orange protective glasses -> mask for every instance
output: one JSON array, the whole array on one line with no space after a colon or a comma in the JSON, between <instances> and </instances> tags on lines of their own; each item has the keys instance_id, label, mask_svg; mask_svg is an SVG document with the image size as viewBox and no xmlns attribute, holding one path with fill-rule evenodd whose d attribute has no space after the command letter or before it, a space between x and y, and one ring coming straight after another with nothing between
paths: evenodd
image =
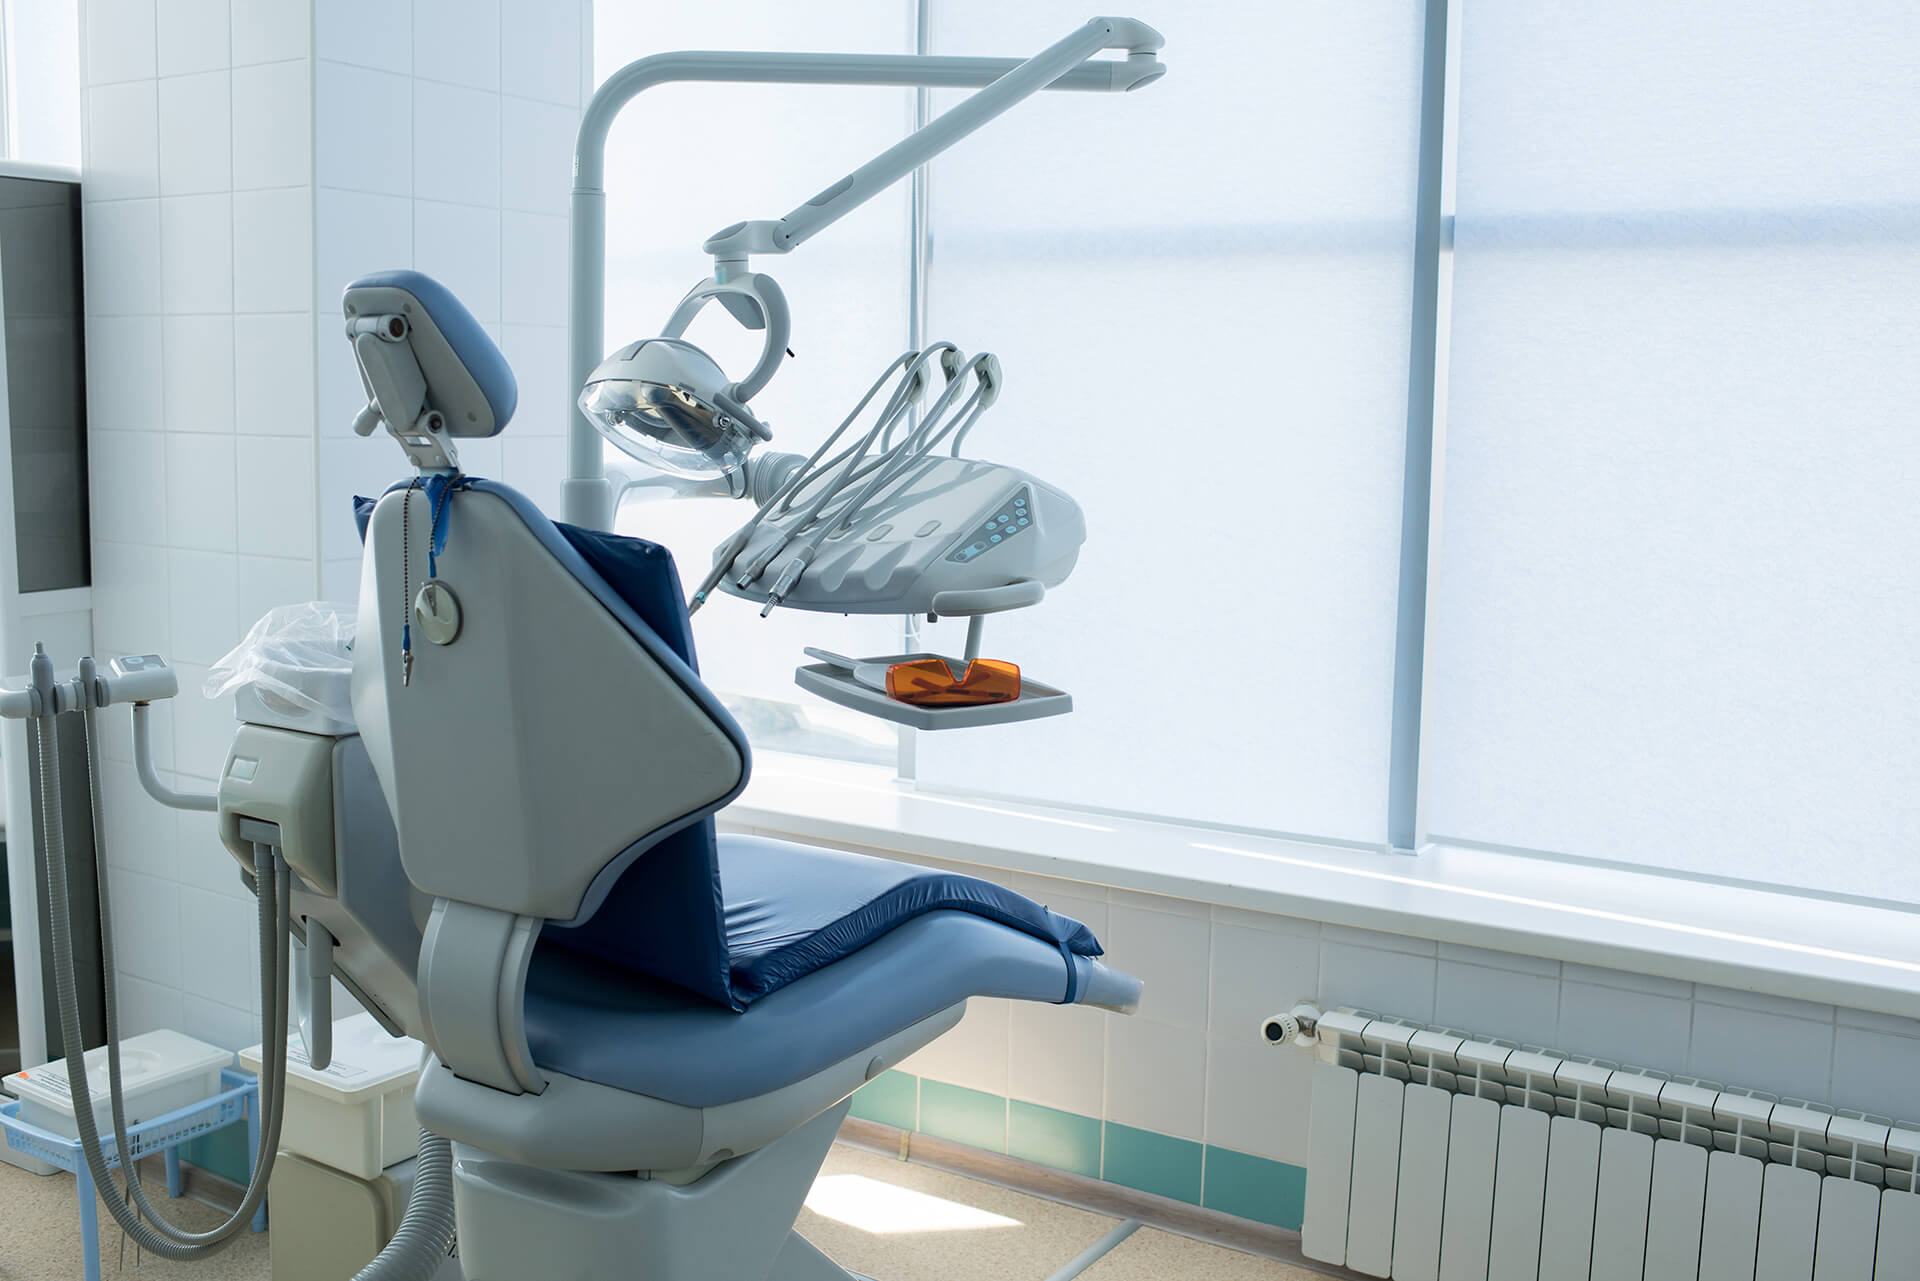
<instances>
[{"instance_id":1,"label":"orange protective glasses","mask_svg":"<svg viewBox=\"0 0 1920 1281\"><path fill-rule=\"evenodd\" d=\"M906 703L927 706L965 706L1011 701L1019 698L1021 687L1020 669L1016 664L1002 660L975 659L967 663L961 675L956 678L947 662L937 657L895 664L887 668L886 687L889 697Z\"/></svg>"}]
</instances>

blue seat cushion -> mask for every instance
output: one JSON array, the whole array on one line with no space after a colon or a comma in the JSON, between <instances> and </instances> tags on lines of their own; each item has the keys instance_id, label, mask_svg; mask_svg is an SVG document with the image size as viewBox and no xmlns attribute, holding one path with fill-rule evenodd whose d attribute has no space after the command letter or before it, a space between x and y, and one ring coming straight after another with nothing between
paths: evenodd
<instances>
[{"instance_id":1,"label":"blue seat cushion","mask_svg":"<svg viewBox=\"0 0 1920 1281\"><path fill-rule=\"evenodd\" d=\"M974 877L932 870L854 853L807 847L760 837L730 835L720 839L720 862L733 991L747 1004L859 950L903 923L934 911L959 911L979 916L1083 956L1100 956L1103 950L1089 928L1001 886Z\"/></svg>"},{"instance_id":2,"label":"blue seat cushion","mask_svg":"<svg viewBox=\"0 0 1920 1281\"><path fill-rule=\"evenodd\" d=\"M1059 1003L1072 987L1085 991L1104 967L1088 953L1062 949L1048 937L972 910L938 906L912 915L867 942L759 996L744 1013L736 1013L605 958L542 940L531 962L524 1004L533 1060L547 1070L690 1107L710 1107L771 1092L855 1055L918 1022L974 995ZM749 837L721 836L722 867L730 872L740 854L778 872L785 889L766 883L749 895L770 894L764 910L755 910L729 887L729 919L738 920L752 957L777 958L822 930L781 941L806 921L885 878L872 868L851 869L847 859L899 868L882 860ZM1098 945L1079 923L1055 915L1056 929L1097 952ZM811 891L821 881L841 888L823 897ZM782 901L799 905L791 916L778 910ZM1046 910L1020 899L1035 916Z\"/></svg>"}]
</instances>

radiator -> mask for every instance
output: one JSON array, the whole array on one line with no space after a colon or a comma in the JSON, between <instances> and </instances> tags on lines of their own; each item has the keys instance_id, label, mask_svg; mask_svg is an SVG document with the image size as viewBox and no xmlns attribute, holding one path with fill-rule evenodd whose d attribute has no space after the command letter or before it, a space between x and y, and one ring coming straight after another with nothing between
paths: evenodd
<instances>
[{"instance_id":1,"label":"radiator","mask_svg":"<svg viewBox=\"0 0 1920 1281\"><path fill-rule=\"evenodd\" d=\"M1342 1010L1318 1021L1302 1246L1308 1258L1399 1281L1920 1281L1920 1128L1592 1060L1478 1041L1467 1035Z\"/></svg>"}]
</instances>

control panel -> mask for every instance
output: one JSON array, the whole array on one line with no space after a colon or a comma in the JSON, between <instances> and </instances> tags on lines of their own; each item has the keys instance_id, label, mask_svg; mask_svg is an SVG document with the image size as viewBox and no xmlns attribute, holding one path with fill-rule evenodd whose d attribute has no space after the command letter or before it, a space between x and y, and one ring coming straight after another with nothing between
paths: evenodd
<instances>
[{"instance_id":1,"label":"control panel","mask_svg":"<svg viewBox=\"0 0 1920 1281\"><path fill-rule=\"evenodd\" d=\"M1001 504L1000 508L960 542L945 559L957 563L968 563L1031 528L1032 520L1031 493L1029 488L1023 485Z\"/></svg>"}]
</instances>

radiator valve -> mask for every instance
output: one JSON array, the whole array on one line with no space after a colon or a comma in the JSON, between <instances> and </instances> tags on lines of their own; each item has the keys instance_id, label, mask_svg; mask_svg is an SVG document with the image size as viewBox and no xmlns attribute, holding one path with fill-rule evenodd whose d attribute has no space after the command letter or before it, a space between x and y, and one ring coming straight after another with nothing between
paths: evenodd
<instances>
[{"instance_id":1,"label":"radiator valve","mask_svg":"<svg viewBox=\"0 0 1920 1281\"><path fill-rule=\"evenodd\" d=\"M1313 1003L1301 1002L1286 1012L1271 1015L1262 1021L1261 1034L1264 1042L1277 1047L1289 1044L1310 1045L1316 1040L1321 1011Z\"/></svg>"}]
</instances>

